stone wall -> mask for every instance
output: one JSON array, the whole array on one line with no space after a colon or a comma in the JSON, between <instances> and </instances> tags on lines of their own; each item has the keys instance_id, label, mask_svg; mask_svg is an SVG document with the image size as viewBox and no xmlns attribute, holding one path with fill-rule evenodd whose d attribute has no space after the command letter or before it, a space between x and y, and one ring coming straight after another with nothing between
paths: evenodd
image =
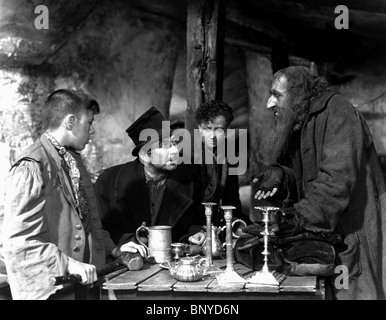
<instances>
[{"instance_id":1,"label":"stone wall","mask_svg":"<svg viewBox=\"0 0 386 320\"><path fill-rule=\"evenodd\" d=\"M22 63L17 67L0 67L0 194L3 195L5 177L11 165L23 149L34 141L42 132L42 113L44 113L44 102L49 93L57 89L66 88L80 89L92 94L100 102L101 112L95 119L96 132L91 142L82 153L90 172L96 176L102 168L132 160L131 151L134 145L125 131L139 115L152 106L156 106L168 120L175 68L183 36L172 20L154 15L146 15L124 5L110 3L93 11L79 28L73 32L63 45L37 65L32 58L30 63ZM16 55L19 48L14 48Z\"/></svg>"}]
</instances>

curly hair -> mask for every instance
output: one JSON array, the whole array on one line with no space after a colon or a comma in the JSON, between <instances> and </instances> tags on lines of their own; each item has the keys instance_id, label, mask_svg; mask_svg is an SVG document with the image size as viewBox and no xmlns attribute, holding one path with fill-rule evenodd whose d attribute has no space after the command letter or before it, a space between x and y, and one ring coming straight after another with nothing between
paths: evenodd
<instances>
[{"instance_id":1,"label":"curly hair","mask_svg":"<svg viewBox=\"0 0 386 320\"><path fill-rule=\"evenodd\" d=\"M211 102L204 103L199 106L196 111L195 118L197 124L199 125L203 123L213 122L217 116L221 115L225 117L226 123L228 127L234 118L233 113L233 109L227 104L225 102L212 100Z\"/></svg>"}]
</instances>

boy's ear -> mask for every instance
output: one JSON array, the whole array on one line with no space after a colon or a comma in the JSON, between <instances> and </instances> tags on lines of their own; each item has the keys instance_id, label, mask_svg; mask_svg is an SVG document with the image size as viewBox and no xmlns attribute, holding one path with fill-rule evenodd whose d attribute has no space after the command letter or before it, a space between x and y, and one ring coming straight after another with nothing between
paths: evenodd
<instances>
[{"instance_id":1,"label":"boy's ear","mask_svg":"<svg viewBox=\"0 0 386 320\"><path fill-rule=\"evenodd\" d=\"M68 114L64 120L64 124L66 128L66 129L71 130L73 129L76 119L74 115L73 114L69 114L69 116Z\"/></svg>"}]
</instances>

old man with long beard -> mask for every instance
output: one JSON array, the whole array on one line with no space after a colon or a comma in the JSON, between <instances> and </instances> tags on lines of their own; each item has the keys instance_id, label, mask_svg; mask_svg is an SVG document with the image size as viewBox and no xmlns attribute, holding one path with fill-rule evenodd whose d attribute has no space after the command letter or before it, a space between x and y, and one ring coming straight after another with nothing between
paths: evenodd
<instances>
[{"instance_id":1,"label":"old man with long beard","mask_svg":"<svg viewBox=\"0 0 386 320\"><path fill-rule=\"evenodd\" d=\"M343 241L335 247L335 264L341 272L335 272L335 279L331 278L331 288L335 299L385 299L385 242L386 194L385 185L371 134L362 116L342 94L329 89L325 80L313 74L306 67L290 67L278 71L273 77L270 97L267 103L267 109L273 111L275 122L273 141L270 155L272 164L260 173L254 181L256 201L274 199L281 194L288 195L288 181L294 181L296 186L292 194L293 205L289 201L281 211L281 219L286 219L285 230L286 236L307 232L311 232L317 235L338 235ZM338 277L342 278L342 271L345 278L337 281Z\"/></svg>"}]
</instances>

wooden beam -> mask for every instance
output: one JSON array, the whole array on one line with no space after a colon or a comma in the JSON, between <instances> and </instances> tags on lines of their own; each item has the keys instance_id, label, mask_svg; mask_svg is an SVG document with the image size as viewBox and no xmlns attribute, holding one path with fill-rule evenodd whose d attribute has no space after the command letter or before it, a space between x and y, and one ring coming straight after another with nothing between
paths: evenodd
<instances>
[{"instance_id":1,"label":"wooden beam","mask_svg":"<svg viewBox=\"0 0 386 320\"><path fill-rule=\"evenodd\" d=\"M217 99L222 99L222 88L223 44L220 38L220 30L222 30L224 23L224 6L225 0L188 0L187 21L187 108L185 120L185 126L191 133L196 126L194 116L196 110L202 102Z\"/></svg>"},{"instance_id":2,"label":"wooden beam","mask_svg":"<svg viewBox=\"0 0 386 320\"><path fill-rule=\"evenodd\" d=\"M261 33L272 40L286 42L286 36L275 27L273 25L266 23L261 20L255 18L249 17L246 13L241 14L236 8L228 7L226 9L226 16L227 20L231 21L237 24L250 30L257 31L255 32Z\"/></svg>"},{"instance_id":3,"label":"wooden beam","mask_svg":"<svg viewBox=\"0 0 386 320\"><path fill-rule=\"evenodd\" d=\"M249 41L231 37L226 37L225 42L231 45L239 47L245 50L246 50L259 53L267 54L271 55L271 48L266 46L263 46L257 43L253 43Z\"/></svg>"}]
</instances>

